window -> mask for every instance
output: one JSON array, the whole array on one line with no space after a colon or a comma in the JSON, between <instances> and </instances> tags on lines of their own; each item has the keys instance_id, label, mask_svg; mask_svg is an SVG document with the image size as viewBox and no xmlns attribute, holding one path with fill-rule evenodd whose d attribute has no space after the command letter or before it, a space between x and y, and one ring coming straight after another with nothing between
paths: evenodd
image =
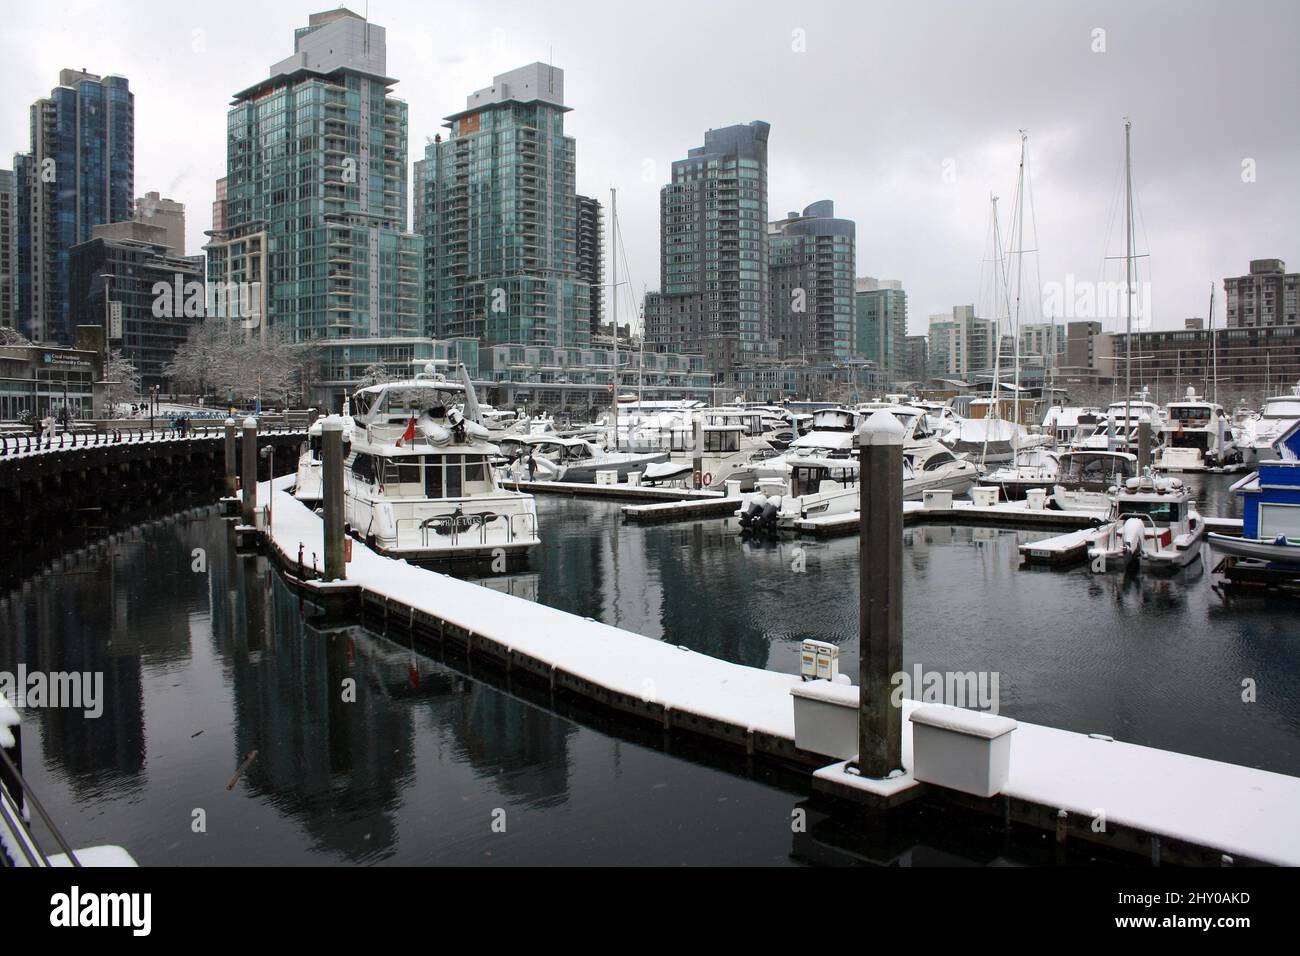
<instances>
[{"instance_id":1,"label":"window","mask_svg":"<svg viewBox=\"0 0 1300 956\"><path fill-rule=\"evenodd\" d=\"M374 479L373 463L371 455L366 454L358 454L353 461L352 466L352 472L355 478L368 483L372 483Z\"/></svg>"}]
</instances>

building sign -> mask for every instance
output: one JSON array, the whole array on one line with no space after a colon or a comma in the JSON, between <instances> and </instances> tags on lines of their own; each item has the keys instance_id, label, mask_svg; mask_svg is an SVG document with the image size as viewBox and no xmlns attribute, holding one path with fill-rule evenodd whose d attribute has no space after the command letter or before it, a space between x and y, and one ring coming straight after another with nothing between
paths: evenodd
<instances>
[{"instance_id":1,"label":"building sign","mask_svg":"<svg viewBox=\"0 0 1300 956\"><path fill-rule=\"evenodd\" d=\"M117 301L110 302L110 329L109 338L119 340L123 338L122 329L122 303Z\"/></svg>"}]
</instances>

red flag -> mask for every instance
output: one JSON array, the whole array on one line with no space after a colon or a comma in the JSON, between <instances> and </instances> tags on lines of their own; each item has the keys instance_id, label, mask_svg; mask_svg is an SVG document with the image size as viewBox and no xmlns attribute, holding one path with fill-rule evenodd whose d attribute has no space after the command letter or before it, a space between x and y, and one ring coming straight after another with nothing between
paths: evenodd
<instances>
[{"instance_id":1,"label":"red flag","mask_svg":"<svg viewBox=\"0 0 1300 956\"><path fill-rule=\"evenodd\" d=\"M396 445L400 447L405 442L414 440L415 436L415 418L412 416L402 436L397 440Z\"/></svg>"}]
</instances>

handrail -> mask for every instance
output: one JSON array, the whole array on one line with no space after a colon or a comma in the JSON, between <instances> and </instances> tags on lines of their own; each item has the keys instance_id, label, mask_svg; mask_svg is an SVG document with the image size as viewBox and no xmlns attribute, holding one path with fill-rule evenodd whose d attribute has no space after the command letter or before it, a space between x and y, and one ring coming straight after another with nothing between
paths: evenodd
<instances>
[{"instance_id":1,"label":"handrail","mask_svg":"<svg viewBox=\"0 0 1300 956\"><path fill-rule=\"evenodd\" d=\"M4 748L0 748L0 759L23 792L25 801L29 802L35 809L59 847L68 858L73 867L81 868L82 864L52 819Z\"/></svg>"}]
</instances>

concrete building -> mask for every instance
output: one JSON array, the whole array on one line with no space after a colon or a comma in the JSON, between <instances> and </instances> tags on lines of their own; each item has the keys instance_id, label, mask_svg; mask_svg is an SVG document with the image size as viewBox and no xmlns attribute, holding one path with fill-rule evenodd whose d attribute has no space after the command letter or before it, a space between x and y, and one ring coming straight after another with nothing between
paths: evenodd
<instances>
[{"instance_id":1,"label":"concrete building","mask_svg":"<svg viewBox=\"0 0 1300 956\"><path fill-rule=\"evenodd\" d=\"M856 280L855 293L855 354L871 362L889 378L902 380L908 377L904 370L908 319L906 294L899 280L878 280L872 277L861 277Z\"/></svg>"},{"instance_id":2,"label":"concrete building","mask_svg":"<svg viewBox=\"0 0 1300 956\"><path fill-rule=\"evenodd\" d=\"M15 184L13 170L0 170L0 328L14 328L14 279L16 252Z\"/></svg>"},{"instance_id":3,"label":"concrete building","mask_svg":"<svg viewBox=\"0 0 1300 956\"><path fill-rule=\"evenodd\" d=\"M1132 345L1132 379L1135 390L1146 387L1163 402L1180 396L1189 384L1201 393L1217 381L1220 401L1243 398L1257 405L1267 395L1288 394L1300 381L1300 325L1269 325L1215 329L1188 329L1134 333ZM1123 385L1128 344L1125 333L1099 336L1095 350L1094 367L1098 382L1113 381Z\"/></svg>"},{"instance_id":4,"label":"concrete building","mask_svg":"<svg viewBox=\"0 0 1300 956\"><path fill-rule=\"evenodd\" d=\"M770 124L757 122L706 131L704 146L689 149L687 157L673 162L671 182L660 191L660 290L646 297L646 340L654 349L705 354L708 366L716 370L777 355L770 335L767 224L767 153Z\"/></svg>"},{"instance_id":5,"label":"concrete building","mask_svg":"<svg viewBox=\"0 0 1300 956\"><path fill-rule=\"evenodd\" d=\"M130 219L134 205L134 98L124 77L99 75L64 68L50 96L36 101L30 108L30 151L15 157L15 182L17 262L15 325L32 341L73 344L74 332L68 298L70 249L90 239L94 225Z\"/></svg>"},{"instance_id":6,"label":"concrete building","mask_svg":"<svg viewBox=\"0 0 1300 956\"><path fill-rule=\"evenodd\" d=\"M597 199L579 195L578 201L577 246L578 274L589 286L589 307L590 325L593 336L599 332L604 316L603 262L604 244L604 230L602 205Z\"/></svg>"},{"instance_id":7,"label":"concrete building","mask_svg":"<svg viewBox=\"0 0 1300 956\"><path fill-rule=\"evenodd\" d=\"M140 372L143 385L165 387L163 370L194 325L204 319L204 259L200 256L186 258L173 255L168 244L165 227L131 221L95 227L91 239L72 248L70 258L70 304L75 325L103 327L110 349L118 349Z\"/></svg>"},{"instance_id":8,"label":"concrete building","mask_svg":"<svg viewBox=\"0 0 1300 956\"><path fill-rule=\"evenodd\" d=\"M1280 259L1251 260L1248 275L1224 280L1226 327L1233 328L1266 327L1300 324L1300 274L1286 272L1285 263Z\"/></svg>"},{"instance_id":9,"label":"concrete building","mask_svg":"<svg viewBox=\"0 0 1300 956\"><path fill-rule=\"evenodd\" d=\"M569 348L588 345L591 333L589 281L579 274L579 203L575 186L575 142L563 132L564 104L563 71L547 64L535 63L494 77L493 85L468 96L465 110L447 117L448 139L437 137L427 148L418 172L423 179L423 214L427 332L435 338L471 337L490 342Z\"/></svg>"},{"instance_id":10,"label":"concrete building","mask_svg":"<svg viewBox=\"0 0 1300 956\"><path fill-rule=\"evenodd\" d=\"M208 282L226 288L254 288L261 313L252 324L263 334L269 329L283 332L295 343L319 343L322 368L349 367L343 356L356 343L389 342L423 334L424 312L420 279L423 240L407 231L407 106L391 92L396 80L386 75L386 30L341 7L311 15L307 26L295 30L293 55L271 67L267 78L235 94L227 116L228 142L224 201L224 228L212 230L207 246ZM378 351L397 357L396 349Z\"/></svg>"},{"instance_id":11,"label":"concrete building","mask_svg":"<svg viewBox=\"0 0 1300 956\"><path fill-rule=\"evenodd\" d=\"M823 199L806 207L802 213L790 212L785 219L767 224L770 334L781 358L800 358L818 362L846 362L854 353L854 316L855 224L850 220L835 218L833 201Z\"/></svg>"},{"instance_id":12,"label":"concrete building","mask_svg":"<svg viewBox=\"0 0 1300 956\"><path fill-rule=\"evenodd\" d=\"M157 191L151 191L136 200L134 216L135 221L159 227L164 231L165 244L170 255L181 257L185 256L185 208L183 203L161 197Z\"/></svg>"}]
</instances>

